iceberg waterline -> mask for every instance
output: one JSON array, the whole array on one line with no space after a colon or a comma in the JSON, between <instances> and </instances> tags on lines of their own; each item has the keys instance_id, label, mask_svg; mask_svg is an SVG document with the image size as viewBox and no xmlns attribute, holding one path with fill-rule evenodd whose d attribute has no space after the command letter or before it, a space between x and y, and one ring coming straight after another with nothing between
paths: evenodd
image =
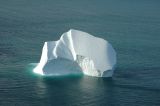
<instances>
[{"instance_id":1,"label":"iceberg waterline","mask_svg":"<svg viewBox=\"0 0 160 106\"><path fill-rule=\"evenodd\" d=\"M78 30L70 29L69 31L63 34L62 35L59 40L55 41L53 41L45 42L42 51L42 53L40 61L33 71L36 73L43 75L62 75L71 74L82 73L82 72L86 75L90 76L103 77L111 77L115 68L116 62L116 53L114 49L110 43L105 40L101 38L95 37L85 32L80 31Z\"/></svg>"}]
</instances>

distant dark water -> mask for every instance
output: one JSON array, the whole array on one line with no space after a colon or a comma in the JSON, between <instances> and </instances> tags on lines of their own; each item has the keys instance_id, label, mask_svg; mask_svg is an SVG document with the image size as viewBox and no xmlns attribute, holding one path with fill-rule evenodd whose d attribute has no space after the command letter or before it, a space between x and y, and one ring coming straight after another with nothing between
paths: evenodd
<instances>
[{"instance_id":1,"label":"distant dark water","mask_svg":"<svg viewBox=\"0 0 160 106\"><path fill-rule=\"evenodd\" d=\"M105 0L55 0L1 0L0 3L0 106L160 106L160 1L158 0ZM42 48L44 41L57 40L64 31L65 33L68 29L72 28L88 32L96 36L101 37L109 41L113 46L117 52L118 56L118 65L116 70L112 79L104 78L98 78L83 76L73 76L51 77L44 77L36 75L31 71L33 67L28 64L38 62L40 58Z\"/></svg>"}]
</instances>

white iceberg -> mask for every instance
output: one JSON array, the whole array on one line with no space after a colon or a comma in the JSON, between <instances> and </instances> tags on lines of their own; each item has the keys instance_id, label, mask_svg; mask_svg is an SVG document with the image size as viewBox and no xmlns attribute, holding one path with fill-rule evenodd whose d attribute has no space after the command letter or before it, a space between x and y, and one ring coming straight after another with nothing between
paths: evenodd
<instances>
[{"instance_id":1,"label":"white iceberg","mask_svg":"<svg viewBox=\"0 0 160 106\"><path fill-rule=\"evenodd\" d=\"M36 73L44 75L64 75L71 74L84 73L84 74L89 76L104 77L112 77L114 69L115 69L116 61L116 53L111 44L105 40L101 38L95 37L85 32L80 31L72 29L62 35L59 40L55 41L51 41L45 42L43 48L41 58L39 64L35 67L33 71Z\"/></svg>"}]
</instances>

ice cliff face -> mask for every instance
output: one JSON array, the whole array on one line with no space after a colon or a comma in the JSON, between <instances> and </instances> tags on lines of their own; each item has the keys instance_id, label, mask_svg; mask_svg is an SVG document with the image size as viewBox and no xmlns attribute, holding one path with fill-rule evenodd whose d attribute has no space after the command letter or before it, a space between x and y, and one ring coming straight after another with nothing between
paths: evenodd
<instances>
[{"instance_id":1,"label":"ice cliff face","mask_svg":"<svg viewBox=\"0 0 160 106\"><path fill-rule=\"evenodd\" d=\"M43 48L41 58L39 63L34 70L35 73L38 73L44 75L57 75L74 74L83 72L84 74L89 76L106 77L111 77L113 73L116 63L116 53L110 43L103 39L95 37L85 32L80 31L72 29L62 35L58 41L53 41L45 42Z\"/></svg>"}]
</instances>

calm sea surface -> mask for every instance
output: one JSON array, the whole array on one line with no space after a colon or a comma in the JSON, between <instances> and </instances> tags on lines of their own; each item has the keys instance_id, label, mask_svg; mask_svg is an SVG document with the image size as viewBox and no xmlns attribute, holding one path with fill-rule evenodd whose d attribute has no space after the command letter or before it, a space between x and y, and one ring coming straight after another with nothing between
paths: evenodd
<instances>
[{"instance_id":1,"label":"calm sea surface","mask_svg":"<svg viewBox=\"0 0 160 106\"><path fill-rule=\"evenodd\" d=\"M0 106L160 106L160 0L0 0ZM76 75L78 76L45 77L37 75L32 72L32 70L36 65L30 63L35 63L39 62L41 51L44 41L57 40L61 34L69 30L71 28L81 30L105 39L111 43L117 52L117 56L118 63L113 78L98 78Z\"/></svg>"}]
</instances>

